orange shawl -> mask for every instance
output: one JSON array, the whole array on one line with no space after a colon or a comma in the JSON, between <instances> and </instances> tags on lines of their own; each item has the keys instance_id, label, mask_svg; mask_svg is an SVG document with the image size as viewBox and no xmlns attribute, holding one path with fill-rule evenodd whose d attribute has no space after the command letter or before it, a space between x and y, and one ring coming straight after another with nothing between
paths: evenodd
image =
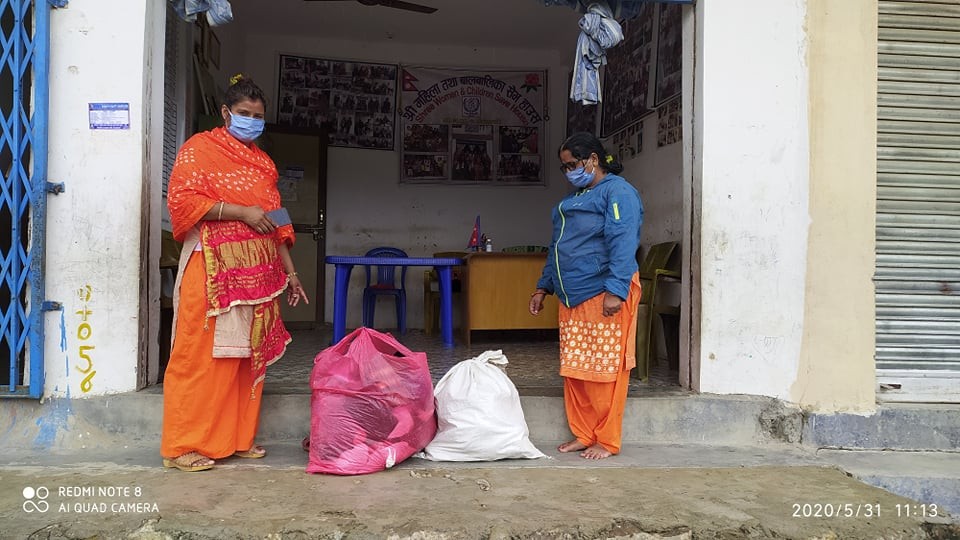
<instances>
[{"instance_id":1,"label":"orange shawl","mask_svg":"<svg viewBox=\"0 0 960 540\"><path fill-rule=\"evenodd\" d=\"M176 241L183 241L188 231L197 224L208 211L221 201L246 206L258 205L266 211L271 211L280 207L280 197L277 187L278 174L275 165L268 155L256 146L243 144L221 127L210 131L197 134L189 139L179 151L170 179L168 189L168 207ZM277 240L292 246L294 242L293 226L287 225L277 229Z\"/></svg>"},{"instance_id":2,"label":"orange shawl","mask_svg":"<svg viewBox=\"0 0 960 540\"><path fill-rule=\"evenodd\" d=\"M186 142L179 153L172 172L168 188L168 205L175 239L182 241L193 227L199 230L207 278L208 316L219 316L240 305L252 306L254 310L253 324L249 330L255 386L264 379L266 367L281 357L290 338L280 318L278 297L288 284L277 247L281 241L293 245L294 235L291 225L280 227L270 236L260 235L240 221L219 221L201 220L219 201L246 206L259 206L267 211L280 208L280 197L276 185L278 174L272 160L256 146L243 144L228 133L224 127L195 135Z\"/></svg>"}]
</instances>

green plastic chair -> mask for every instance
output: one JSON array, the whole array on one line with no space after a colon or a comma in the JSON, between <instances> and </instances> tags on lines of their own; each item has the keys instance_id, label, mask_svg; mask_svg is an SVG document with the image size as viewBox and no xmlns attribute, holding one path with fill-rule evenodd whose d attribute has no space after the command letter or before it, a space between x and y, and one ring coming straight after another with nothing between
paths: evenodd
<instances>
[{"instance_id":1,"label":"green plastic chair","mask_svg":"<svg viewBox=\"0 0 960 540\"><path fill-rule=\"evenodd\" d=\"M636 341L636 356L637 368L634 375L641 380L647 380L650 374L652 361L657 353L657 337L654 328L654 319L659 317L663 325L665 341L668 353L668 358L672 363L678 358L678 335L673 329L679 320L680 307L659 303L657 296L658 283L663 279L677 281L681 279L678 242L664 242L651 247L640 265L639 271L642 290L640 303L638 307L638 323Z\"/></svg>"},{"instance_id":2,"label":"green plastic chair","mask_svg":"<svg viewBox=\"0 0 960 540\"><path fill-rule=\"evenodd\" d=\"M502 249L503 252L508 253L545 253L548 251L548 247L544 246L532 245L519 245L515 246L510 246Z\"/></svg>"}]
</instances>

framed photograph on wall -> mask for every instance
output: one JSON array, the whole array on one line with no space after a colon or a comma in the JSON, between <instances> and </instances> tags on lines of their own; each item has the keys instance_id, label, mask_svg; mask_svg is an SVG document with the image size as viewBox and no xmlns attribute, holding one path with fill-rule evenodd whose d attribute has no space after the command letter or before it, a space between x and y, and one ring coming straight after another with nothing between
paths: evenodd
<instances>
[{"instance_id":1,"label":"framed photograph on wall","mask_svg":"<svg viewBox=\"0 0 960 540\"><path fill-rule=\"evenodd\" d=\"M454 185L516 186L545 184L544 164L548 163L544 148L546 128L546 70L499 70L401 65L398 114L401 160L400 183L432 183Z\"/></svg>"},{"instance_id":2,"label":"framed photograph on wall","mask_svg":"<svg viewBox=\"0 0 960 540\"><path fill-rule=\"evenodd\" d=\"M682 81L682 7L678 4L660 4L659 11L657 67L656 72L656 107L680 94Z\"/></svg>"},{"instance_id":3,"label":"framed photograph on wall","mask_svg":"<svg viewBox=\"0 0 960 540\"><path fill-rule=\"evenodd\" d=\"M278 109L277 124L298 127L328 127L330 134L330 145L334 146L386 150L394 150L397 101L397 65L347 61L280 54L279 58Z\"/></svg>"},{"instance_id":4,"label":"framed photograph on wall","mask_svg":"<svg viewBox=\"0 0 960 540\"><path fill-rule=\"evenodd\" d=\"M623 23L624 39L618 46L607 51L608 62L605 68L602 87L603 97L601 128L601 136L606 137L638 121L653 111L648 106L648 99L653 58L653 48L655 4L645 3L641 6L639 16Z\"/></svg>"},{"instance_id":5,"label":"framed photograph on wall","mask_svg":"<svg viewBox=\"0 0 960 540\"><path fill-rule=\"evenodd\" d=\"M678 98L664 104L658 108L658 147L665 146L681 142L682 138L682 119L681 100Z\"/></svg>"}]
</instances>

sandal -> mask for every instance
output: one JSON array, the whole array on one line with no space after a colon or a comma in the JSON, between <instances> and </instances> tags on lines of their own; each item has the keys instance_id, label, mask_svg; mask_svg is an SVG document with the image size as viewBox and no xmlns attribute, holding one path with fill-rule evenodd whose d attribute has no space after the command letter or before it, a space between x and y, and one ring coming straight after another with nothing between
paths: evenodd
<instances>
[{"instance_id":1,"label":"sandal","mask_svg":"<svg viewBox=\"0 0 960 540\"><path fill-rule=\"evenodd\" d=\"M184 472L195 472L212 469L216 463L212 459L199 453L194 451L182 455L173 459L163 458L163 466L166 468L175 468Z\"/></svg>"},{"instance_id":2,"label":"sandal","mask_svg":"<svg viewBox=\"0 0 960 540\"><path fill-rule=\"evenodd\" d=\"M267 452L262 446L257 445L245 451L238 451L234 453L234 456L244 458L257 459L265 457Z\"/></svg>"}]
</instances>

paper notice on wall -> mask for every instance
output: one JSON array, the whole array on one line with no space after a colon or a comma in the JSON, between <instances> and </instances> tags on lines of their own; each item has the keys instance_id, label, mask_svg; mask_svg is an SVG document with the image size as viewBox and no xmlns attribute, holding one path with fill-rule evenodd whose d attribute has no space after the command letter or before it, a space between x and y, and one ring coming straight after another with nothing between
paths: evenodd
<instances>
[{"instance_id":1,"label":"paper notice on wall","mask_svg":"<svg viewBox=\"0 0 960 540\"><path fill-rule=\"evenodd\" d=\"M298 201L298 190L300 183L303 179L304 175L304 168L297 166L287 166L281 173L278 180L278 189L282 201Z\"/></svg>"},{"instance_id":2,"label":"paper notice on wall","mask_svg":"<svg viewBox=\"0 0 960 540\"><path fill-rule=\"evenodd\" d=\"M130 118L129 103L88 103L89 125L91 130L130 130Z\"/></svg>"}]
</instances>

